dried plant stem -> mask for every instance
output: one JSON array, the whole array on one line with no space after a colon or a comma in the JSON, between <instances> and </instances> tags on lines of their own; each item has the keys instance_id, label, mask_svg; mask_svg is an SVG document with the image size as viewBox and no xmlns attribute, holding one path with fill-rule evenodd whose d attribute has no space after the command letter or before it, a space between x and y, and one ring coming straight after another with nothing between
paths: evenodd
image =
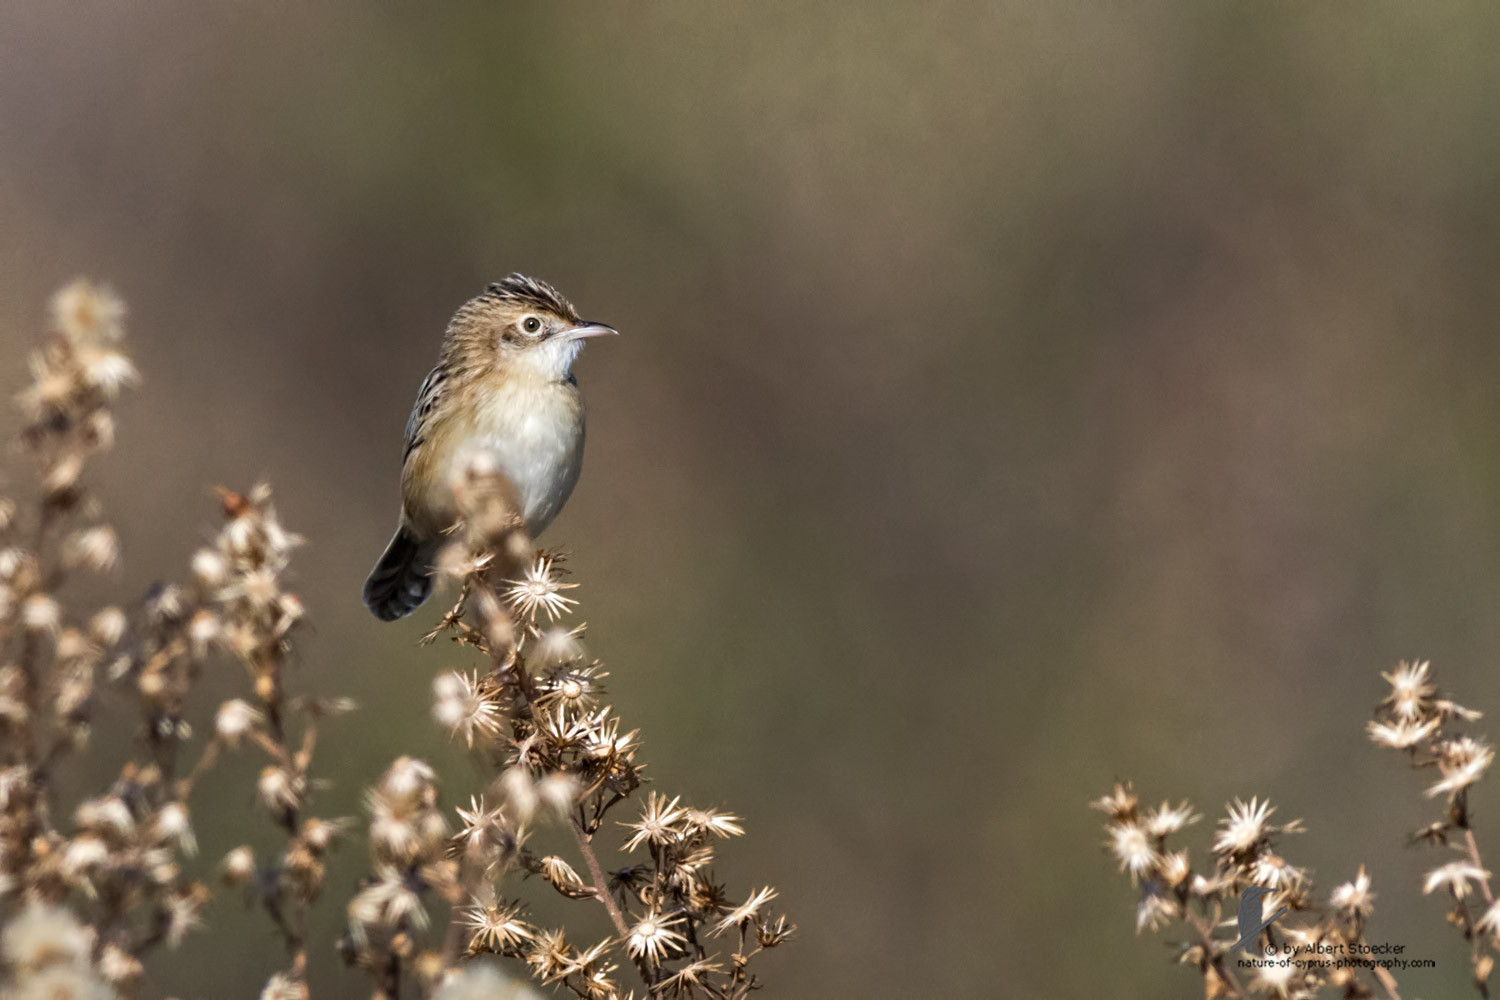
<instances>
[{"instance_id":1,"label":"dried plant stem","mask_svg":"<svg viewBox=\"0 0 1500 1000\"><path fill-rule=\"evenodd\" d=\"M1487 983L1487 958L1484 947L1483 936L1476 927L1473 916L1465 902L1458 900L1455 908L1461 915L1465 936L1470 944L1475 987L1484 1000L1488 1000L1490 994ZM1467 818L1466 788L1459 796L1461 806L1465 851L1469 861L1477 870L1486 871L1478 847L1476 838ZM1488 907L1495 904L1489 876L1475 878Z\"/></svg>"},{"instance_id":2,"label":"dried plant stem","mask_svg":"<svg viewBox=\"0 0 1500 1000\"><path fill-rule=\"evenodd\" d=\"M1107 846L1141 893L1137 911L1138 931L1186 921L1197 931L1198 943L1180 947L1179 961L1196 961L1205 977L1208 995L1245 997L1246 991L1213 952L1211 913L1218 915L1238 898L1238 923L1243 926L1251 904L1263 915L1284 906L1288 914L1278 935L1274 917L1264 931L1270 942L1291 941L1300 947L1284 961L1258 963L1247 978L1252 992L1312 999L1330 989L1347 998L1381 995L1387 1000L1401 1000L1397 980L1384 960L1362 957L1375 954L1364 934L1376 898L1364 866L1328 895L1326 906L1316 903L1308 873L1277 853L1273 838L1302 829L1299 822L1271 824L1272 805L1257 798L1232 803L1214 838L1215 865L1211 873L1195 873L1186 849L1171 851L1165 837L1198 820L1188 803L1144 809L1130 784L1124 781L1092 805L1109 815ZM1500 893L1483 859L1470 816L1469 795L1496 760L1495 747L1483 737L1462 731L1482 714L1459 705L1438 690L1428 662L1402 663L1383 676L1391 687L1364 728L1374 744L1401 752L1412 767L1438 772L1425 796L1446 799L1443 815L1417 831L1409 841L1451 850L1450 859L1426 872L1421 893L1446 901L1448 921L1463 934L1476 991L1486 1000L1492 995L1488 983L1500 945ZM1325 972L1326 963L1297 961L1303 941L1312 953L1361 956ZM1434 963L1418 958L1400 968L1429 968Z\"/></svg>"},{"instance_id":3,"label":"dried plant stem","mask_svg":"<svg viewBox=\"0 0 1500 1000\"><path fill-rule=\"evenodd\" d=\"M1456 900L1454 911L1471 950L1471 964L1474 970L1474 983L1482 998L1488 1000L1489 994L1487 984L1480 971L1485 958L1482 939L1476 927L1473 916L1466 902L1462 900Z\"/></svg>"},{"instance_id":4,"label":"dried plant stem","mask_svg":"<svg viewBox=\"0 0 1500 1000\"><path fill-rule=\"evenodd\" d=\"M34 770L36 741L33 720L39 715L41 683L39 679L37 662L40 642L34 633L27 632L23 639L19 663L23 680L23 693L26 710L23 723L17 729L18 756L21 763Z\"/></svg>"},{"instance_id":5,"label":"dried plant stem","mask_svg":"<svg viewBox=\"0 0 1500 1000\"><path fill-rule=\"evenodd\" d=\"M1476 868L1488 871L1484 867L1473 830L1466 824L1464 830L1465 847L1470 861ZM1478 879L1482 894L1487 904L1492 905L1494 900L1489 877Z\"/></svg>"},{"instance_id":6,"label":"dried plant stem","mask_svg":"<svg viewBox=\"0 0 1500 1000\"><path fill-rule=\"evenodd\" d=\"M1388 1000L1401 1000L1398 990L1398 985L1393 975L1384 966L1376 965L1374 969L1374 974L1387 996Z\"/></svg>"},{"instance_id":7,"label":"dried plant stem","mask_svg":"<svg viewBox=\"0 0 1500 1000\"><path fill-rule=\"evenodd\" d=\"M629 934L629 926L610 892L607 878L592 845L593 832L585 829L582 821L576 817L569 817L567 825L572 833L588 870L592 895L600 901L621 941ZM517 652L513 647L505 646L492 651L492 668L494 676L512 685L519 696L513 703L529 725L536 725L534 685L523 663L518 662ZM467 597L474 585L466 583L463 596ZM496 605L504 607L496 598Z\"/></svg>"},{"instance_id":8,"label":"dried plant stem","mask_svg":"<svg viewBox=\"0 0 1500 1000\"><path fill-rule=\"evenodd\" d=\"M591 882L590 887L594 896L601 902L618 934L623 939L628 935L629 929L621 911L615 902L608 888L608 883L596 854L591 843L591 835L585 832L580 822L575 818L570 818L568 825L574 836L588 869Z\"/></svg>"},{"instance_id":9,"label":"dried plant stem","mask_svg":"<svg viewBox=\"0 0 1500 1000\"><path fill-rule=\"evenodd\" d=\"M179 798L186 799L203 775L212 769L216 764L222 751L222 742L215 737L205 747L198 760L186 776L177 782L177 793Z\"/></svg>"},{"instance_id":10,"label":"dried plant stem","mask_svg":"<svg viewBox=\"0 0 1500 1000\"><path fill-rule=\"evenodd\" d=\"M5 761L0 802L0 921L41 925L47 948L23 958L8 953L0 990L5 996L136 994L144 970L139 956L162 941L175 945L200 922L209 889L184 875L184 860L196 851L186 798L172 777L177 744L190 732L180 713L185 686L172 668L187 648L170 640L184 627L187 602L179 588L163 587L142 602L142 621L136 629L120 607L89 608L63 592L80 572L106 573L117 564L118 539L82 478L87 460L113 443L113 402L137 374L123 350L123 304L108 291L81 281L62 289L52 302L52 328L30 359L32 382L17 397L25 421L20 442L38 468L35 514L27 515L9 497L0 497L0 700L5 715L0 751ZM96 721L112 706L96 688L105 679L123 681L142 708L147 759L115 759L105 789L62 806L57 779L65 757L87 753ZM154 654L163 646L172 647L164 662Z\"/></svg>"},{"instance_id":11,"label":"dried plant stem","mask_svg":"<svg viewBox=\"0 0 1500 1000\"><path fill-rule=\"evenodd\" d=\"M445 671L433 679L433 716L483 764L490 779L459 808L456 833L443 815L435 771L412 756L398 758L368 793L373 871L349 906L346 957L373 974L379 998L390 998L395 987L395 954L430 996L477 967L465 962L488 954L518 964L539 982L586 1000L620 1000L644 995L615 981L616 970L634 964L648 995L743 1000L759 986L750 960L792 937L796 925L769 910L777 891L768 885L735 901L711 873L719 841L744 834L739 817L715 808L694 808L653 790L643 801L616 863L601 831L607 813L642 785L638 730L627 730L602 697L607 671L583 649L584 625L558 624L577 605L557 554L537 551L511 504L513 491L491 458L481 453L457 471L451 484L462 519L436 562L438 574L459 584L459 597L422 643L444 636L484 657L483 665ZM536 880L568 900L598 899L611 930L601 941L566 927L539 927L506 886L516 875ZM549 820L567 822L579 853L544 854L533 847L536 827ZM442 940L424 948L426 906L437 895L451 907ZM723 953L704 948L712 939L723 939Z\"/></svg>"},{"instance_id":12,"label":"dried plant stem","mask_svg":"<svg viewBox=\"0 0 1500 1000\"><path fill-rule=\"evenodd\" d=\"M536 713L536 690L532 677L514 644L497 644L491 655L493 676L512 687L516 695L513 701L514 710L534 729L539 723ZM604 908L621 943L629 937L630 927L610 891L608 880L592 844L593 832L585 829L583 822L576 817L569 817L567 824L574 837L589 873L591 892ZM655 982L650 966L642 961L635 961L636 968L646 986L651 989ZM505 608L499 596L491 591L489 595L495 607ZM473 591L477 585L466 582L465 595ZM512 617L509 632L513 635L518 625Z\"/></svg>"},{"instance_id":13,"label":"dried plant stem","mask_svg":"<svg viewBox=\"0 0 1500 1000\"><path fill-rule=\"evenodd\" d=\"M1217 943L1213 938L1212 927L1205 917L1197 913L1189 912L1189 919L1199 936L1200 943L1208 960L1229 991L1228 995L1243 1000L1248 1000L1248 996L1232 972L1228 969L1223 960L1223 955L1217 952Z\"/></svg>"}]
</instances>

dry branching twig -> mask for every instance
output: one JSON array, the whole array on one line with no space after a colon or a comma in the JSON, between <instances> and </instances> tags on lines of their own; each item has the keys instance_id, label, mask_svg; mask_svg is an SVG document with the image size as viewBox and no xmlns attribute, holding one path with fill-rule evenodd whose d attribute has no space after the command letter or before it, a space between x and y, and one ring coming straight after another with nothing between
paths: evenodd
<instances>
[{"instance_id":1,"label":"dry branching twig","mask_svg":"<svg viewBox=\"0 0 1500 1000\"><path fill-rule=\"evenodd\" d=\"M753 958L788 939L795 927L768 909L776 894L769 886L735 901L710 870L718 840L743 834L738 817L651 791L624 829L623 857L611 859L603 849L607 818L642 785L638 732L626 729L603 698L606 673L583 651L583 627L563 623L577 606L558 554L537 553L505 500L510 491L482 454L466 466L453 484L465 519L441 560L441 571L459 584L460 598L429 639L443 633L485 657L480 671L443 673L434 682L434 717L489 767L495 779L458 812L458 830L449 835L438 811L432 771L410 758L398 761L371 794L371 849L377 872L350 908L349 957L376 975L378 997L394 997L407 959L425 982L441 981L466 958L489 953L522 962L536 980L593 1000L634 995L621 984L621 968L631 968L649 996L743 998L759 984L750 969ZM576 945L565 928L545 928L531 921L505 883L532 878L564 898L600 907L615 933L602 941ZM439 949L418 950L412 939L428 923L421 897L430 892L449 904L453 914ZM567 828L572 848L542 853L533 843L537 824L549 821Z\"/></svg>"},{"instance_id":2,"label":"dry branching twig","mask_svg":"<svg viewBox=\"0 0 1500 1000\"><path fill-rule=\"evenodd\" d=\"M1093 804L1109 816L1107 845L1141 891L1137 912L1137 931L1177 925L1190 932L1177 957L1203 975L1206 997L1248 997L1252 992L1285 998L1312 998L1330 991L1345 998L1400 997L1392 962L1363 936L1375 900L1365 866L1320 903L1306 871L1291 864L1274 849L1277 836L1302 829L1298 823L1271 824L1274 807L1259 799L1233 802L1214 840L1212 869L1196 872L1186 849L1175 850L1169 839L1198 818L1187 803L1142 810L1129 782ZM1390 688L1366 729L1375 744L1405 753L1414 767L1438 771L1425 795L1445 800L1443 816L1411 836L1411 841L1453 850L1453 859L1430 870L1421 891L1448 899L1448 920L1464 935L1475 988L1484 999L1500 941L1500 913L1472 824L1468 794L1494 761L1493 749L1485 740L1453 731L1456 725L1476 721L1481 715L1437 694L1429 663L1402 664L1383 676ZM1248 941L1241 938L1241 928L1255 929Z\"/></svg>"},{"instance_id":3,"label":"dry branching twig","mask_svg":"<svg viewBox=\"0 0 1500 1000\"><path fill-rule=\"evenodd\" d=\"M1430 663L1401 664L1391 673L1383 674L1391 690L1378 706L1366 730L1376 745L1405 752L1414 767L1437 769L1439 778L1425 793L1428 798L1443 798L1447 804L1442 818L1414 833L1411 841L1455 848L1459 857L1428 872L1422 889L1425 894L1441 893L1452 902L1448 919L1462 931L1469 946L1474 982L1481 997L1489 997L1488 980L1493 967L1500 919L1490 884L1490 872L1484 867L1471 821L1468 792L1493 763L1494 751L1486 741L1451 731L1454 724L1479 720L1481 713L1463 707L1440 695L1430 681ZM1476 917L1476 889L1484 911Z\"/></svg>"},{"instance_id":4,"label":"dry branching twig","mask_svg":"<svg viewBox=\"0 0 1500 1000\"><path fill-rule=\"evenodd\" d=\"M220 489L224 522L212 541L193 554L187 583L157 586L128 613L115 605L91 610L67 588L75 575L107 573L118 559L116 535L83 482L86 460L113 443L112 403L137 374L123 350L123 306L110 292L79 281L53 302L52 329L31 362L32 383L20 394L23 446L38 470L35 502L0 499L0 994L20 1000L104 1000L141 993L147 954L176 945L203 922L210 886L188 874L199 860L191 816L195 790L227 753L249 752L263 759L253 797L282 840L273 856L259 860L249 844L230 848L216 865L219 880L265 911L285 944L285 965L266 982L261 1000L308 1000L310 939L309 912L324 890L326 855L351 822L312 815L313 765L324 719L353 707L344 699L292 694L287 675L291 639L305 617L302 602L285 587L289 560L301 540L282 526L265 485L243 494ZM491 779L448 824L431 767L401 755L367 793L372 874L349 902L341 952L372 977L375 998L395 1000L412 980L438 1000L526 1000L540 996L524 979L590 1000L636 995L619 982L629 968L647 996L741 999L758 986L751 962L795 930L768 908L777 893L768 887L733 900L710 871L718 840L744 833L737 817L652 792L640 803L639 740L602 700L606 672L582 650L582 627L558 624L577 607L557 556L537 554L504 500L512 492L484 455L477 455L454 484L465 517L443 558L442 573L459 584L458 601L425 640L447 636L483 657L479 667L437 677L433 715L489 769ZM525 880L599 911L614 933L585 945L571 931L537 925L514 895ZM91 746L93 721L122 708L139 720L132 751ZM204 704L196 684L210 668L238 663L246 679L244 693L216 705ZM115 772L104 788L75 802L60 802L59 776ZM428 905L444 905L446 921L429 941ZM628 799L640 804L636 819L606 823ZM545 852L537 844L563 830L568 842Z\"/></svg>"},{"instance_id":5,"label":"dry branching twig","mask_svg":"<svg viewBox=\"0 0 1500 1000\"><path fill-rule=\"evenodd\" d=\"M298 539L280 527L265 486L245 497L222 490L226 522L213 543L193 556L191 583L156 586L131 616L114 606L83 613L65 591L74 574L107 572L117 563L117 538L82 481L87 458L113 443L112 403L137 374L123 350L123 305L109 291L77 281L53 301L52 329L31 362L32 382L20 395L23 447L35 461L39 486L33 515L24 516L13 499L0 500L0 739L6 766L0 773L0 897L7 916L5 955L9 996L101 997L133 993L143 978L142 958L160 945L175 947L201 920L211 890L183 872L198 852L189 808L194 788L226 749L248 743L264 749L272 762L259 782L259 795L289 839L280 859L258 870L245 847L231 853L223 871L227 881L249 885L284 932L290 961L281 996L306 996L306 912L322 886L322 857L338 825L302 817L317 718L342 704L286 696L284 670L289 635L302 618L302 603L281 587L280 576ZM116 779L68 811L57 800L59 775L75 758L83 771L96 713L130 703L139 719L139 757L128 753ZM187 715L195 683L210 664L225 657L243 662L252 677L251 698L222 704L193 766L181 762L195 737ZM289 714L305 720L298 746L289 746L283 723ZM128 696L106 703L95 692L101 681Z\"/></svg>"},{"instance_id":6,"label":"dry branching twig","mask_svg":"<svg viewBox=\"0 0 1500 1000\"><path fill-rule=\"evenodd\" d=\"M142 957L160 945L175 946L201 922L209 887L183 873L198 851L189 811L192 793L226 748L255 745L270 758L258 784L259 797L288 838L278 860L258 869L247 847L232 851L222 869L227 881L248 886L283 931L290 967L273 981L283 997L306 996L307 910L322 888L323 856L339 824L303 817L318 719L344 703L287 696L284 675L289 636L304 616L300 600L282 588L281 576L298 539L280 526L264 485L243 496L221 490L226 521L213 543L193 556L191 583L156 587L133 617L113 606L82 614L63 593L74 574L107 572L117 563L117 537L82 481L87 458L113 443L112 403L137 374L123 350L123 305L109 291L78 281L55 296L50 333L31 361L32 383L18 397L26 421L20 440L36 464L39 489L33 515L24 517L13 499L0 500L0 732L6 765L0 775L0 894L8 915L4 957L15 996L98 997L134 992L143 974ZM95 695L101 680L124 692L139 718L140 758L130 755L107 787L66 811L57 800L58 773L89 750L93 716L110 706ZM209 664L226 657L243 663L251 678L250 700L234 699L219 706L207 741L186 773L181 763L195 736L187 715L195 683ZM285 731L289 715L303 720L295 747Z\"/></svg>"}]
</instances>

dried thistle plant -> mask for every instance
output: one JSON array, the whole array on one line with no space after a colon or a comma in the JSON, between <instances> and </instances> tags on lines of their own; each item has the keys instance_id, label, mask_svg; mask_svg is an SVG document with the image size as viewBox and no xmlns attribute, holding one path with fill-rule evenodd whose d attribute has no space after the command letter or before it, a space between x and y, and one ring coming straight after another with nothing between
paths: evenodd
<instances>
[{"instance_id":1,"label":"dried thistle plant","mask_svg":"<svg viewBox=\"0 0 1500 1000\"><path fill-rule=\"evenodd\" d=\"M1257 798L1232 802L1212 842L1212 866L1199 870L1174 839L1181 829L1199 818L1187 802L1144 810L1128 781L1092 804L1107 814L1107 846L1138 888L1137 931L1176 927L1188 933L1176 956L1203 976L1206 997L1249 997L1253 992L1283 998L1400 996L1396 978L1364 936L1375 898L1365 866L1319 902L1307 871L1288 862L1275 848L1281 834L1301 832L1301 823L1272 824L1273 806ZM1494 761L1494 750L1485 740L1454 731L1456 726L1478 720L1481 715L1437 693L1428 663L1402 664L1382 676L1391 688L1365 729L1375 744L1405 753L1413 766L1438 772L1425 796L1445 801L1443 815L1411 836L1410 843L1450 849L1454 857L1428 871L1421 888L1424 895L1442 895L1449 903L1446 919L1464 935L1475 986L1481 997L1490 997L1488 983L1500 945L1500 914L1473 827L1468 794ZM1255 906L1249 917L1252 928L1267 920L1248 942L1240 940L1235 910ZM1249 966L1249 976L1235 974L1235 966Z\"/></svg>"},{"instance_id":2,"label":"dried thistle plant","mask_svg":"<svg viewBox=\"0 0 1500 1000\"><path fill-rule=\"evenodd\" d=\"M25 421L19 440L36 467L37 494L30 508L0 498L0 748L0 903L6 996L59 998L131 995L139 988L145 956L161 945L174 947L202 922L209 886L185 874L198 854L190 807L193 789L226 750L253 745L269 759L256 787L259 799L287 839L277 859L258 867L247 847L231 851L222 868L225 881L246 886L283 931L290 963L266 992L278 997L306 997L307 911L323 886L323 857L341 824L305 816L318 719L348 706L342 701L287 696L285 673L289 637L304 616L300 601L283 587L282 576L298 538L282 528L264 485L245 496L221 490L225 521L213 542L192 556L190 582L156 587L130 616L115 605L88 611L67 590L75 575L110 571L119 557L116 536L83 481L86 460L113 443L112 403L137 374L123 348L123 304L106 289L77 281L54 297L51 329L31 361L32 382L17 398ZM57 790L60 773L71 766L86 771L95 715L123 708L139 716L137 747L107 786L67 808ZM216 707L206 740L197 740L189 717L195 683L207 668L222 662L241 662L249 677L246 695ZM113 755L119 748L99 748L92 769ZM191 768L181 762L195 742L201 744ZM99 684L125 697L100 698ZM287 731L292 719L301 726L294 742Z\"/></svg>"},{"instance_id":3,"label":"dried thistle plant","mask_svg":"<svg viewBox=\"0 0 1500 1000\"><path fill-rule=\"evenodd\" d=\"M263 484L244 494L220 489L224 522L212 540L193 553L185 583L160 586L128 607L90 607L69 586L76 576L113 570L120 546L83 479L88 458L113 444L113 402L138 376L123 349L123 304L108 291L79 281L53 299L51 329L31 361L31 383L20 393L21 445L36 467L34 499L0 498L0 994L16 1000L110 1000L143 992L145 958L202 926L212 880L191 874L199 864L267 913L285 943L286 963L264 986L261 1000L308 1000L309 911L323 892L327 854L353 824L311 812L322 720L352 708L348 700L291 693L287 665L304 606L285 584L291 556L302 540L284 527ZM443 573L459 585L459 600L426 639L447 635L483 658L475 670L445 672L435 680L433 715L487 767L493 778L448 822L430 766L401 755L367 793L372 874L348 903L343 955L372 976L375 997L395 1000L410 979L436 1000L529 1000L541 996L526 980L595 1000L636 995L619 981L632 968L645 996L742 998L759 985L751 963L795 930L770 910L770 887L732 899L710 871L718 840L743 834L738 817L652 792L640 801L639 740L603 701L605 673L581 646L582 627L560 623L577 607L559 557L537 554L505 502L511 491L482 454L465 466L455 487L465 517L443 557ZM202 861L192 823L194 790L225 755L239 751L262 758L252 797L282 841L273 855L259 860L250 845L216 845ZM523 881L600 910L615 933L597 942L536 923L515 896ZM92 745L94 720L113 711L137 720L132 750ZM206 671L236 665L245 677L242 695L210 705L196 689ZM73 802L61 802L59 778L102 771L114 774L104 787ZM429 937L428 906L446 906L446 923ZM540 851L546 834L565 830L572 846ZM639 807L635 819L607 825L628 799ZM604 853L605 831L621 842L619 858Z\"/></svg>"},{"instance_id":4,"label":"dried thistle plant","mask_svg":"<svg viewBox=\"0 0 1500 1000\"><path fill-rule=\"evenodd\" d=\"M1425 792L1426 797L1445 800L1444 816L1411 835L1412 842L1454 849L1456 858L1429 871L1423 883L1423 894L1440 894L1450 899L1449 921L1461 931L1469 947L1474 982L1481 997L1489 997L1488 982L1500 942L1500 907L1496 904L1472 824L1469 802L1470 788L1481 779L1495 758L1493 748L1484 740L1452 731L1455 725L1479 720L1481 713L1463 707L1440 695L1432 683L1430 663L1401 663L1390 673L1382 674L1390 686L1390 693L1379 703L1366 731L1376 745L1405 752L1413 768L1436 769L1438 778Z\"/></svg>"},{"instance_id":5,"label":"dried thistle plant","mask_svg":"<svg viewBox=\"0 0 1500 1000\"><path fill-rule=\"evenodd\" d=\"M427 985L449 983L468 958L489 954L512 960L538 981L593 1000L634 996L620 981L630 967L647 996L742 998L759 985L750 965L761 953L784 942L796 928L768 907L777 894L769 887L733 898L710 870L719 840L744 834L738 817L717 810L692 808L653 790L641 800L640 740L604 701L606 674L582 647L583 626L566 623L578 605L558 554L536 552L506 500L511 491L482 454L462 469L453 485L464 519L441 558L440 571L458 585L460 597L425 641L444 635L484 657L479 670L443 672L434 682L434 717L490 769L494 779L457 812L454 830L443 819L432 769L408 757L398 760L369 794L372 876L350 905L346 955L373 975L377 998L395 997L407 968ZM615 933L604 940L579 942L565 929L537 925L513 893L528 879L567 899L601 907ZM601 851L608 820L627 800L637 804L633 820L615 822L624 841L614 859ZM449 926L424 945L417 939L429 928L424 899L430 895L450 908ZM542 852L535 841L549 827L565 827L572 841L568 848Z\"/></svg>"},{"instance_id":6,"label":"dried thistle plant","mask_svg":"<svg viewBox=\"0 0 1500 1000\"><path fill-rule=\"evenodd\" d=\"M225 884L244 887L247 896L260 904L282 935L289 961L289 969L272 977L263 995L269 1000L296 1000L307 996L308 916L324 885L327 853L344 832L347 821L308 815L314 782L311 771L321 720L353 709L348 698L289 697L285 681L290 635L305 617L302 602L283 586L291 552L302 540L283 528L273 507L269 488L261 485L246 495L220 490L226 522L211 546L199 550L192 561L199 599L208 599L192 615L190 631L203 650L222 650L244 667L249 683L249 699L233 698L217 706L212 736L197 765L184 783L187 787L225 751L250 745L266 758L254 787L258 804L284 836L284 847L271 862L258 866L249 845L231 849L220 864L220 875ZM290 729L294 719L300 730L294 737Z\"/></svg>"}]
</instances>

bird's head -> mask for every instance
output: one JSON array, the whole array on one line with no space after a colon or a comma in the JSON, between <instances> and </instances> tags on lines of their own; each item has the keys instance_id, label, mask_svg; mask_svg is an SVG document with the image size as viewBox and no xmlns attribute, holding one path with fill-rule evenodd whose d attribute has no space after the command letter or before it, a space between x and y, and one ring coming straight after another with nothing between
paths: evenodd
<instances>
[{"instance_id":1,"label":"bird's head","mask_svg":"<svg viewBox=\"0 0 1500 1000\"><path fill-rule=\"evenodd\" d=\"M484 294L468 302L455 318L450 332L471 352L477 352L510 369L527 370L550 381L568 378L572 364L588 338L617 334L611 326L582 320L573 305L545 281L513 273L501 281L489 285Z\"/></svg>"}]
</instances>

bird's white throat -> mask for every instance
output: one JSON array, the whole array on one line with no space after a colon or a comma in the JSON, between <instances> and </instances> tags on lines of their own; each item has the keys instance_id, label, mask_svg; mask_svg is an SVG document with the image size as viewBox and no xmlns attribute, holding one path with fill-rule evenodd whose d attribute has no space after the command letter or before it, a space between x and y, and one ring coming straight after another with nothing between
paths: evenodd
<instances>
[{"instance_id":1,"label":"bird's white throat","mask_svg":"<svg viewBox=\"0 0 1500 1000\"><path fill-rule=\"evenodd\" d=\"M564 381L570 376L572 365L584 346L582 340L564 336L555 336L520 351L514 363L549 381Z\"/></svg>"}]
</instances>

